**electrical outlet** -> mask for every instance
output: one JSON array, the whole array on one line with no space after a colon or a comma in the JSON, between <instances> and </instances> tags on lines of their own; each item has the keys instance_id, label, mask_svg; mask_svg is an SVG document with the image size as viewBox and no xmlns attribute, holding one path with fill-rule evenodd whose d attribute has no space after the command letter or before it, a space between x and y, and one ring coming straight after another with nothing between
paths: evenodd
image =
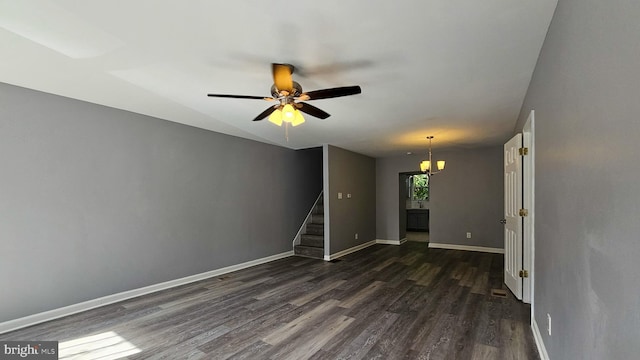
<instances>
[{"instance_id":1,"label":"electrical outlet","mask_svg":"<svg viewBox=\"0 0 640 360\"><path fill-rule=\"evenodd\" d=\"M355 238L357 241L358 237L358 233L355 233Z\"/></svg>"},{"instance_id":2,"label":"electrical outlet","mask_svg":"<svg viewBox=\"0 0 640 360\"><path fill-rule=\"evenodd\" d=\"M466 234L466 238L468 239L472 238L472 234L471 232L467 232Z\"/></svg>"},{"instance_id":3,"label":"electrical outlet","mask_svg":"<svg viewBox=\"0 0 640 360\"><path fill-rule=\"evenodd\" d=\"M351 193L347 193L347 198L350 199L352 197Z\"/></svg>"},{"instance_id":4,"label":"electrical outlet","mask_svg":"<svg viewBox=\"0 0 640 360\"><path fill-rule=\"evenodd\" d=\"M551 336L551 317L549 313L547 313L547 318L548 322L547 327L548 335Z\"/></svg>"}]
</instances>

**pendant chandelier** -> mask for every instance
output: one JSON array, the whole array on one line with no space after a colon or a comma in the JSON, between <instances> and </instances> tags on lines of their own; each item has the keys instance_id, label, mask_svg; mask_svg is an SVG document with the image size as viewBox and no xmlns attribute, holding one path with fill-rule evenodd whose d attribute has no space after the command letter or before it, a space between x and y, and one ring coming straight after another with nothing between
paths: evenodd
<instances>
[{"instance_id":1,"label":"pendant chandelier","mask_svg":"<svg viewBox=\"0 0 640 360\"><path fill-rule=\"evenodd\" d=\"M435 136L426 136L429 141L429 147L428 160L425 160L420 163L420 168L422 172L429 175L438 173L445 169L445 160L438 160L436 163L437 170L433 171L432 168L433 161L432 160L432 140Z\"/></svg>"}]
</instances>

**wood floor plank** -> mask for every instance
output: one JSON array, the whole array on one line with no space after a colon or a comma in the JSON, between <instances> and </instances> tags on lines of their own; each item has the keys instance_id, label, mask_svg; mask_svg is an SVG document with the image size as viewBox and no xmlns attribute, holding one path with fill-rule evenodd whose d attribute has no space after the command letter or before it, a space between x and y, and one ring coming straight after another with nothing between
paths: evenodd
<instances>
[{"instance_id":1,"label":"wood floor plank","mask_svg":"<svg viewBox=\"0 0 640 360\"><path fill-rule=\"evenodd\" d=\"M415 287L423 290L409 300L405 302L406 306L402 312L401 321L398 321L387 331L395 336L391 339L382 338L372 349L367 355L368 358L377 358L381 359L394 358L400 358L406 355L410 358L415 354L411 354L411 349L415 348L420 349L425 342L425 338L429 335L438 322L438 318L449 308L448 299L450 288L445 286L435 287L432 293L426 287ZM450 283L457 283L454 279Z\"/></svg>"},{"instance_id":2,"label":"wood floor plank","mask_svg":"<svg viewBox=\"0 0 640 360\"><path fill-rule=\"evenodd\" d=\"M503 255L442 249L430 249L422 243L408 242L400 246L376 245L345 256L334 262L291 257L169 289L0 335L0 340L31 340L86 341L87 337L113 336L105 346L83 349L88 359L112 351L116 339L135 347L139 353L123 355L130 359L279 359L402 359L539 359L529 324L530 306L517 301L510 293L505 299L490 296L491 288L503 288Z\"/></svg>"},{"instance_id":3,"label":"wood floor plank","mask_svg":"<svg viewBox=\"0 0 640 360\"><path fill-rule=\"evenodd\" d=\"M353 306L359 302L362 302L364 299L380 289L385 283L381 281L374 281L369 285L365 288L339 303L339 306L345 308L349 308Z\"/></svg>"},{"instance_id":4,"label":"wood floor plank","mask_svg":"<svg viewBox=\"0 0 640 360\"><path fill-rule=\"evenodd\" d=\"M211 299L225 295L244 288L249 288L259 283L266 281L271 278L266 278L260 281L252 283L235 282L229 282L215 286L207 287L203 290L190 296L168 297L161 299L155 299L155 303L159 302L159 306L163 309L168 309L176 307L186 307L190 305L197 304L206 299Z\"/></svg>"},{"instance_id":5,"label":"wood floor plank","mask_svg":"<svg viewBox=\"0 0 640 360\"><path fill-rule=\"evenodd\" d=\"M306 360L325 360L332 359L332 357L322 350L319 350Z\"/></svg>"},{"instance_id":6,"label":"wood floor plank","mask_svg":"<svg viewBox=\"0 0 640 360\"><path fill-rule=\"evenodd\" d=\"M471 293L467 296L467 300L464 307L457 317L457 322L454 333L452 336L452 344L448 356L449 359L469 359L472 355L475 342L475 333L474 328L477 324L480 313L478 311L482 302L483 296Z\"/></svg>"},{"instance_id":7,"label":"wood floor plank","mask_svg":"<svg viewBox=\"0 0 640 360\"><path fill-rule=\"evenodd\" d=\"M403 296L399 298L389 306L388 311L398 313L405 313L409 312L412 305L416 300L425 294L428 293L428 289L426 287L418 285L412 285Z\"/></svg>"},{"instance_id":8,"label":"wood floor plank","mask_svg":"<svg viewBox=\"0 0 640 360\"><path fill-rule=\"evenodd\" d=\"M492 260L492 255L488 253L481 254L480 261L480 262L478 266L479 271L482 272L490 272Z\"/></svg>"},{"instance_id":9,"label":"wood floor plank","mask_svg":"<svg viewBox=\"0 0 640 360\"><path fill-rule=\"evenodd\" d=\"M323 350L334 353L334 355L353 342L362 335L363 331L370 326L373 321L382 315L388 312L382 310L388 308L390 304L394 302L406 292L414 284L410 281L406 281L394 288L388 287L384 287L366 300L349 309L345 314L346 315L355 319L351 326L342 333L339 339L328 344ZM393 316L388 316L394 323L399 314Z\"/></svg>"},{"instance_id":10,"label":"wood floor plank","mask_svg":"<svg viewBox=\"0 0 640 360\"><path fill-rule=\"evenodd\" d=\"M478 320L475 326L475 334L476 343L498 348L501 346L500 340L501 340L500 328L501 312L502 305L497 302L484 300L479 311L479 315Z\"/></svg>"},{"instance_id":11,"label":"wood floor plank","mask_svg":"<svg viewBox=\"0 0 640 360\"><path fill-rule=\"evenodd\" d=\"M451 277L452 279L461 280L465 274L468 267L468 263L458 262L455 267L451 273Z\"/></svg>"},{"instance_id":12,"label":"wood floor plank","mask_svg":"<svg viewBox=\"0 0 640 360\"><path fill-rule=\"evenodd\" d=\"M490 290L488 287L489 277L489 273L487 272L483 272L478 275L477 275L475 280L472 286L471 291L472 293L477 294L486 295Z\"/></svg>"},{"instance_id":13,"label":"wood floor plank","mask_svg":"<svg viewBox=\"0 0 640 360\"><path fill-rule=\"evenodd\" d=\"M388 259L380 263L380 264L370 270L374 271L380 271L386 267L398 261L398 258L396 257L392 257Z\"/></svg>"},{"instance_id":14,"label":"wood floor plank","mask_svg":"<svg viewBox=\"0 0 640 360\"><path fill-rule=\"evenodd\" d=\"M445 313L438 318L434 327L422 344L419 350L415 352L416 358L435 359L446 359L451 345L453 333L454 333L457 320L457 316Z\"/></svg>"},{"instance_id":15,"label":"wood floor plank","mask_svg":"<svg viewBox=\"0 0 640 360\"><path fill-rule=\"evenodd\" d=\"M417 284L423 286L429 286L437 277L442 271L442 268L438 266L432 266L426 274L417 280Z\"/></svg>"},{"instance_id":16,"label":"wood floor plank","mask_svg":"<svg viewBox=\"0 0 640 360\"><path fill-rule=\"evenodd\" d=\"M410 348L413 350L420 350L431 332L437 324L437 320L445 311L447 304L442 299L449 295L445 288L440 288L433 292L426 292L420 297L416 299L409 309L413 312L417 312L420 316L414 324L414 329L411 333L412 338Z\"/></svg>"},{"instance_id":17,"label":"wood floor plank","mask_svg":"<svg viewBox=\"0 0 640 360\"><path fill-rule=\"evenodd\" d=\"M404 355L408 350L412 336L410 335L414 329L413 325L416 321L416 319L420 317L418 313L398 313L398 318L386 331L387 336L382 336L371 348L367 353L365 357L367 359L383 359L404 358Z\"/></svg>"},{"instance_id":18,"label":"wood floor plank","mask_svg":"<svg viewBox=\"0 0 640 360\"><path fill-rule=\"evenodd\" d=\"M470 287L474 284L475 276L477 271L477 267L469 267L460 281L460 286Z\"/></svg>"},{"instance_id":19,"label":"wood floor plank","mask_svg":"<svg viewBox=\"0 0 640 360\"><path fill-rule=\"evenodd\" d=\"M270 350L272 346L267 344L260 340L257 340L249 346L238 352L229 357L229 359L238 360L252 360L259 359L263 358L262 355Z\"/></svg>"},{"instance_id":20,"label":"wood floor plank","mask_svg":"<svg viewBox=\"0 0 640 360\"><path fill-rule=\"evenodd\" d=\"M499 359L499 349L495 347L490 346L481 344L475 344L472 355L471 360L492 360Z\"/></svg>"},{"instance_id":21,"label":"wood floor plank","mask_svg":"<svg viewBox=\"0 0 640 360\"><path fill-rule=\"evenodd\" d=\"M224 335L216 338L198 347L199 350L207 353L210 358L228 358L254 344L261 338L270 333L283 326L283 321L288 321L290 316L300 316L306 312L289 304L286 304L279 308L253 320L233 329Z\"/></svg>"},{"instance_id":22,"label":"wood floor plank","mask_svg":"<svg viewBox=\"0 0 640 360\"><path fill-rule=\"evenodd\" d=\"M309 312L284 325L282 328L270 334L261 340L271 345L276 345L288 339L293 334L303 330L306 324L316 321L319 317L324 316L331 310L336 307L337 307L340 302L336 300L328 300Z\"/></svg>"},{"instance_id":23,"label":"wood floor plank","mask_svg":"<svg viewBox=\"0 0 640 360\"><path fill-rule=\"evenodd\" d=\"M314 277L310 275L294 278L290 281L284 282L279 284L279 285L261 293L253 297L256 299L261 300L273 296L280 293L286 292L300 284L310 280Z\"/></svg>"},{"instance_id":24,"label":"wood floor plank","mask_svg":"<svg viewBox=\"0 0 640 360\"><path fill-rule=\"evenodd\" d=\"M399 316L398 314L387 312L383 312L382 315L372 318L367 322L367 326L361 329L359 335L350 340L349 343L339 348L340 352L336 352L334 357L333 355L329 356L336 359L363 359L378 339L382 336L392 323L396 321Z\"/></svg>"},{"instance_id":25,"label":"wood floor plank","mask_svg":"<svg viewBox=\"0 0 640 360\"><path fill-rule=\"evenodd\" d=\"M374 272L374 279L379 280L377 281L391 282L394 277L400 276L402 280L407 278L407 273L409 270L408 266L400 262L395 262L381 270L376 274Z\"/></svg>"},{"instance_id":26,"label":"wood floor plank","mask_svg":"<svg viewBox=\"0 0 640 360\"><path fill-rule=\"evenodd\" d=\"M342 315L335 315L330 317L319 326L301 334L290 342L280 343L285 345L271 355L270 358L280 360L293 360L308 359L336 336L338 335L354 321L353 318Z\"/></svg>"},{"instance_id":27,"label":"wood floor plank","mask_svg":"<svg viewBox=\"0 0 640 360\"><path fill-rule=\"evenodd\" d=\"M503 345L501 348L501 358L507 360L526 360L528 355L525 346L525 340L523 327L521 322L514 321L506 319L503 319L500 326L503 340Z\"/></svg>"},{"instance_id":28,"label":"wood floor plank","mask_svg":"<svg viewBox=\"0 0 640 360\"><path fill-rule=\"evenodd\" d=\"M411 272L407 279L416 281L420 279L421 277L426 275L429 271L431 264L427 262L428 263L422 263L418 268Z\"/></svg>"},{"instance_id":29,"label":"wood floor plank","mask_svg":"<svg viewBox=\"0 0 640 360\"><path fill-rule=\"evenodd\" d=\"M219 326L211 330L206 331L197 336L195 336L168 346L162 350L155 348L151 351L146 351L135 356L128 356L129 360L140 359L152 360L167 359L190 358L206 358L207 355L203 352L197 349L200 346L229 332L230 328L223 326Z\"/></svg>"},{"instance_id":30,"label":"wood floor plank","mask_svg":"<svg viewBox=\"0 0 640 360\"><path fill-rule=\"evenodd\" d=\"M388 282L380 291L372 295L375 300L374 307L378 307L373 309L371 310L378 311L389 311L394 303L395 303L400 299L405 297L405 295L408 291L416 286L413 281L407 280L398 283L393 286L389 286ZM353 311L350 311L349 314L357 314ZM365 315L364 313L361 314Z\"/></svg>"},{"instance_id":31,"label":"wood floor plank","mask_svg":"<svg viewBox=\"0 0 640 360\"><path fill-rule=\"evenodd\" d=\"M182 298L189 298L203 292L207 291L207 288L201 284L192 284L192 286L187 286L176 289L169 289L155 293L145 295L121 302L122 306L127 309L133 309L158 305Z\"/></svg>"},{"instance_id":32,"label":"wood floor plank","mask_svg":"<svg viewBox=\"0 0 640 360\"><path fill-rule=\"evenodd\" d=\"M297 306L301 306L305 304L319 296L342 285L347 280L340 280L336 281L332 281L322 287L318 287L311 291L288 302Z\"/></svg>"},{"instance_id":33,"label":"wood floor plank","mask_svg":"<svg viewBox=\"0 0 640 360\"><path fill-rule=\"evenodd\" d=\"M415 263L421 256L421 254L417 252L413 252L407 254L400 259L400 262L406 265L411 265Z\"/></svg>"}]
</instances>

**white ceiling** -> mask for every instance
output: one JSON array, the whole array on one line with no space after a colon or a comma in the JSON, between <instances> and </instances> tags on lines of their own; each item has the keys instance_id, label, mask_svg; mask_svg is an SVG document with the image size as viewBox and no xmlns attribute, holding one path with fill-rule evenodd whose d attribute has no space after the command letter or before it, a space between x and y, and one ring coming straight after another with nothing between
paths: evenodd
<instances>
[{"instance_id":1,"label":"white ceiling","mask_svg":"<svg viewBox=\"0 0 640 360\"><path fill-rule=\"evenodd\" d=\"M298 149L327 143L376 157L426 151L428 135L435 135L434 149L465 148L503 143L512 133L557 0L512 0L312 1L178 1L138 0L134 1L0 0L0 81L242 137ZM284 130L266 121L250 121L270 104L259 100L208 98L207 92L269 96L272 82L270 66L271 62L290 63L307 72L293 76L307 91L336 86L361 85L363 94L310 102L333 115L324 121L306 115L307 123L289 130L288 142Z\"/></svg>"}]
</instances>

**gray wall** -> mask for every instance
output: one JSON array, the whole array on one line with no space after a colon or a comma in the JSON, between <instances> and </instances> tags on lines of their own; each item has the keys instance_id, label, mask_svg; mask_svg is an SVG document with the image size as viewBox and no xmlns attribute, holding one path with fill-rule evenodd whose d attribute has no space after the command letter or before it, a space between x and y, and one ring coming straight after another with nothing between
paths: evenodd
<instances>
[{"instance_id":1,"label":"gray wall","mask_svg":"<svg viewBox=\"0 0 640 360\"><path fill-rule=\"evenodd\" d=\"M534 314L551 359L636 359L640 353L640 240L640 165L638 161L640 126L640 40L640 1L560 0L553 19L528 91L517 128L521 129L531 109L536 111L535 153L535 289ZM547 312L552 316L552 337L546 334Z\"/></svg>"},{"instance_id":2,"label":"gray wall","mask_svg":"<svg viewBox=\"0 0 640 360\"><path fill-rule=\"evenodd\" d=\"M437 243L503 248L503 226L498 222L503 216L502 146L468 150L439 152L434 154L437 158L446 160L446 169L441 173L432 176L430 180L430 241ZM398 173L419 170L419 163L423 157L415 155L396 157L376 159L377 214L376 231L378 239L396 240L400 239L401 228L406 225L399 223L398 209L405 206L399 203L398 191L400 178ZM466 231L472 232L472 239L466 239Z\"/></svg>"},{"instance_id":3,"label":"gray wall","mask_svg":"<svg viewBox=\"0 0 640 360\"><path fill-rule=\"evenodd\" d=\"M330 228L330 240L329 249L325 249L325 253L332 254L371 241L375 239L376 203L375 159L370 157L349 151L327 144L328 155L326 159L328 166L328 186L325 190L325 206L328 206L328 213L325 208L325 215L329 214ZM337 196L338 192L343 192L343 200L338 200ZM346 197L349 192L352 196L350 199ZM358 232L358 240L353 236Z\"/></svg>"},{"instance_id":4,"label":"gray wall","mask_svg":"<svg viewBox=\"0 0 640 360\"><path fill-rule=\"evenodd\" d=\"M4 84L0 84L0 281L2 287L0 322L108 295L292 250L291 242L322 186L322 154L319 149L299 152L203 130L145 116Z\"/></svg>"}]
</instances>

